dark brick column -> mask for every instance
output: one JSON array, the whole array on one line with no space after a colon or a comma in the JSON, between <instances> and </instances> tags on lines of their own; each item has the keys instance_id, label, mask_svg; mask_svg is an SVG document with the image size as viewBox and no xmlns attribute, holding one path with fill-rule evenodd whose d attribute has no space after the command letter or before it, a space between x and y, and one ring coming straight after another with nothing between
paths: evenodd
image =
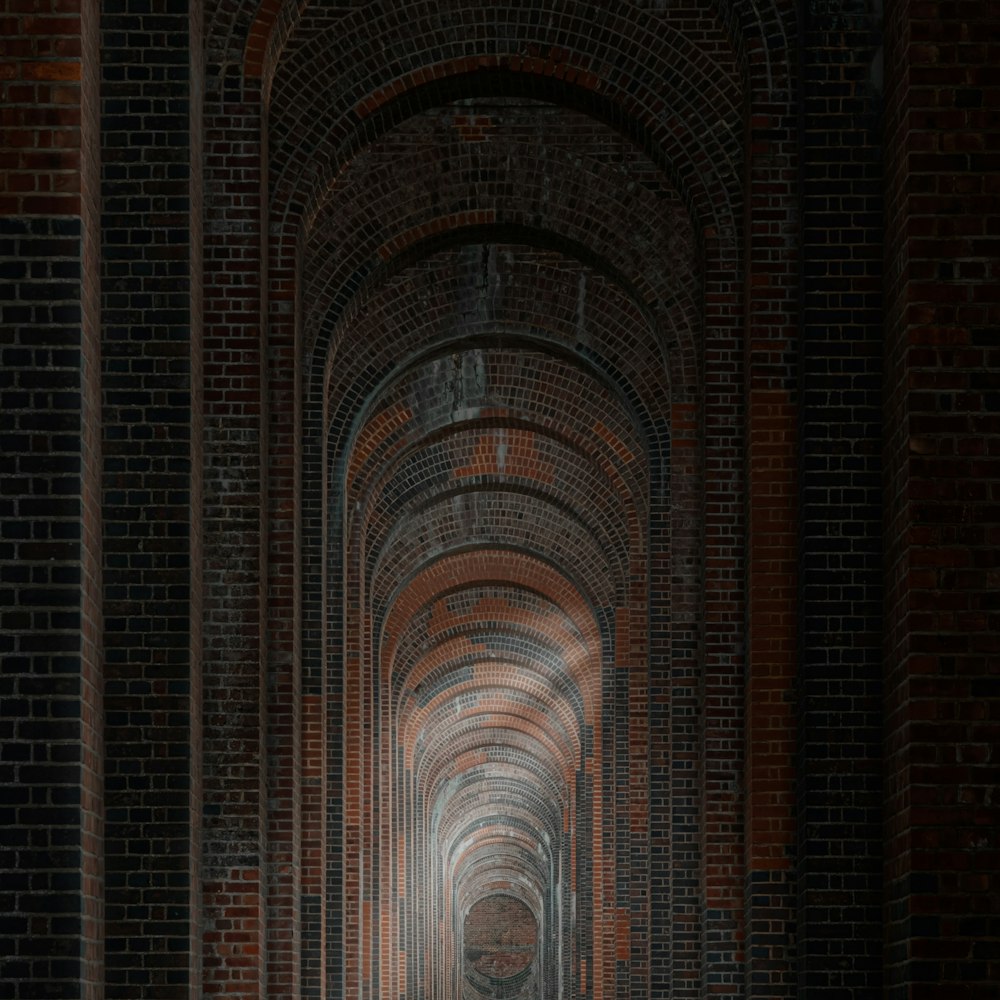
<instances>
[{"instance_id":1,"label":"dark brick column","mask_svg":"<svg viewBox=\"0 0 1000 1000\"><path fill-rule=\"evenodd\" d=\"M204 708L206 725L204 771L205 995L237 994L244 1000L260 997L264 989L266 758L264 750L264 667L262 654L264 545L262 472L266 458L263 442L262 257L262 164L259 80L244 81L237 67L211 69L206 100L205 375L205 561Z\"/></svg>"},{"instance_id":2,"label":"dark brick column","mask_svg":"<svg viewBox=\"0 0 1000 1000\"><path fill-rule=\"evenodd\" d=\"M798 980L800 997L832 997L860 991L875 996L881 981L881 573L880 440L882 207L878 93L880 28L864 3L803 6L800 191L802 211L802 299L800 357L800 520L797 804Z\"/></svg>"},{"instance_id":3,"label":"dark brick column","mask_svg":"<svg viewBox=\"0 0 1000 1000\"><path fill-rule=\"evenodd\" d=\"M201 177L201 4L179 4L165 0L127 0L105 6L102 23L104 493L104 557L106 669L106 902L107 908L106 997L133 1000L138 996L200 998L201 626Z\"/></svg>"},{"instance_id":4,"label":"dark brick column","mask_svg":"<svg viewBox=\"0 0 1000 1000\"><path fill-rule=\"evenodd\" d=\"M2 3L3 32L0 36L0 364L0 738L0 989L5 998L96 1000L100 995L102 938L101 871L101 695L99 359L97 209L97 5L40 2L30 6Z\"/></svg>"},{"instance_id":5,"label":"dark brick column","mask_svg":"<svg viewBox=\"0 0 1000 1000\"><path fill-rule=\"evenodd\" d=\"M895 998L994 997L1000 976L1000 913L1000 797L997 792L1000 733L1000 507L997 502L1000 461L1000 237L996 220L1000 185L1000 71L996 68L1000 33L994 5L932 3L886 5L886 367L885 371L886 621L886 994Z\"/></svg>"},{"instance_id":6,"label":"dark brick column","mask_svg":"<svg viewBox=\"0 0 1000 1000\"><path fill-rule=\"evenodd\" d=\"M756 80L748 127L744 372L746 416L747 551L747 620L745 817L746 823L745 942L746 996L772 999L795 996L794 775L795 722L791 692L795 674L796 566L796 467L798 418L796 324L798 300L797 225L794 180L797 160L794 49L788 48L781 59L769 63L766 80ZM756 46L778 49L789 26L771 25Z\"/></svg>"}]
</instances>

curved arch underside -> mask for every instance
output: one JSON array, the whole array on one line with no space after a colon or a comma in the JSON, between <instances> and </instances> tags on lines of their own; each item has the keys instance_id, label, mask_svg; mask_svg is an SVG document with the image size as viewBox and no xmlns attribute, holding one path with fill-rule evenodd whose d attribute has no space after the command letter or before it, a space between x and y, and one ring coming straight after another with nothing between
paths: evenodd
<instances>
[{"instance_id":1,"label":"curved arch underside","mask_svg":"<svg viewBox=\"0 0 1000 1000\"><path fill-rule=\"evenodd\" d=\"M301 811L301 836L272 823L271 928L287 916L301 932L297 987L333 998L647 997L655 984L705 976L695 939L706 902L702 851L740 826L736 794L718 794L710 834L693 767L701 740L708 477L704 447L706 386L740 379L732 332L742 291L743 135L747 91L762 87L760 20L727 5L669 12L647 3L500 4L443 2L263 5L247 23L218 8L209 46L242 47L244 86L260 95L268 160L262 177L266 216L271 544L269 590L302 610L297 623L276 603L270 612L272 675L272 737L277 813ZM739 876L720 873L712 905L733 923L734 939L717 946L716 967L734 976L739 960ZM469 914L512 914L507 953L498 941L467 962ZM731 671L740 635L735 625L714 650ZM738 597L717 618L739 619ZM739 433L736 410L720 438Z\"/></svg>"},{"instance_id":2,"label":"curved arch underside","mask_svg":"<svg viewBox=\"0 0 1000 1000\"><path fill-rule=\"evenodd\" d=\"M537 919L541 945L504 996L611 996L624 978L639 993L653 958L647 933L651 875L650 798L667 790L650 772L651 619L671 616L673 593L698 593L700 516L696 489L672 500L672 440L678 403L696 401L702 393L706 260L735 259L738 155L725 132L737 124L741 85L721 28L704 16L701 32L649 32L635 11L616 28L638 51L602 86L586 75L597 53L578 52L559 81L502 54L546 26L486 21L476 67L456 48L421 57L419 31L402 64L382 65L367 79L357 60L362 41L399 28L367 15L329 20L306 6L274 63L270 81L271 217L281 236L272 266L293 266L305 383L303 461L323 487L305 495L304 604L316 608L330 712L339 723L329 752L342 770L343 816L331 831L343 880L327 876L327 906L341 925L324 939L328 985L350 996L458 997L490 994L490 979L462 962L462 935L470 909L502 887ZM669 115L638 103L637 84L671 103ZM444 9L432 4L423 31L445 31ZM684 72L714 85L669 93ZM690 138L695 117L709 120L697 149ZM654 654L670 663L669 633ZM281 336L282 321L272 312L272 342ZM684 524L685 542L673 544L674 524ZM670 512L651 534L653 511Z\"/></svg>"}]
</instances>

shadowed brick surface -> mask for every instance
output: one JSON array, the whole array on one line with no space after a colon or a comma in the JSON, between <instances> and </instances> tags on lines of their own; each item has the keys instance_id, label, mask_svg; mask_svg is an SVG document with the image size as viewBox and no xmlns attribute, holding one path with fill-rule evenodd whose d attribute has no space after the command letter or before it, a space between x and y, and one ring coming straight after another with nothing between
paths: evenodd
<instances>
[{"instance_id":1,"label":"shadowed brick surface","mask_svg":"<svg viewBox=\"0 0 1000 1000\"><path fill-rule=\"evenodd\" d=\"M103 925L101 772L102 762L99 349L97 211L97 10L95 4L0 5L3 29L0 39L0 390L0 607L0 802L0 995L11 998L90 1000L100 995Z\"/></svg>"},{"instance_id":2,"label":"shadowed brick surface","mask_svg":"<svg viewBox=\"0 0 1000 1000\"><path fill-rule=\"evenodd\" d=\"M200 996L200 881L202 726L201 576L202 436L200 106L193 80L200 71L198 6L137 2L106 10L102 19L102 358L104 483L105 740L106 998Z\"/></svg>"},{"instance_id":3,"label":"shadowed brick surface","mask_svg":"<svg viewBox=\"0 0 1000 1000\"><path fill-rule=\"evenodd\" d=\"M861 2L494 0L90 0L0 1L0 271L2 445L0 768L3 784L0 998L335 1000L908 998L991 996L1000 975L996 950L997 509L997 14L990 3L895 5L885 15Z\"/></svg>"}]
</instances>

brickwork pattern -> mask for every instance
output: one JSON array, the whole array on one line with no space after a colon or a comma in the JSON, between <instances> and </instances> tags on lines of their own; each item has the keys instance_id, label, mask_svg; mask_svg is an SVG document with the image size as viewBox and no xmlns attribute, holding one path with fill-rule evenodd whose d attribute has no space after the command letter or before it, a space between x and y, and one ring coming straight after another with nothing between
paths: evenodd
<instances>
[{"instance_id":1,"label":"brickwork pattern","mask_svg":"<svg viewBox=\"0 0 1000 1000\"><path fill-rule=\"evenodd\" d=\"M204 992L208 995L241 991L248 997L262 996L265 986L267 767L259 748L265 745L266 662L262 645L265 606L262 582L266 572L264 405L265 357L261 317L262 245L261 113L257 91L244 92L239 75L231 72L216 79L206 101L205 138L205 192L204 491L204 707L205 729L204 788Z\"/></svg>"},{"instance_id":2,"label":"brickwork pattern","mask_svg":"<svg viewBox=\"0 0 1000 1000\"><path fill-rule=\"evenodd\" d=\"M998 192L996 26L992 8L933 3L910 10L892 10L886 25L886 285L885 386L886 618L885 627L886 837L885 846L886 994L891 997L925 998L945 990L969 997L985 997L995 990L997 975L995 900L1000 872L997 849L996 754L1000 697L993 670L997 649L996 578L997 509L995 504L998 402L997 291L998 255L993 210Z\"/></svg>"},{"instance_id":3,"label":"brickwork pattern","mask_svg":"<svg viewBox=\"0 0 1000 1000\"><path fill-rule=\"evenodd\" d=\"M99 397L96 214L96 5L38 4L31 10L10 2L0 10L0 276L0 399L3 466L0 547L0 656L0 781L3 785L0 845L0 991L9 998L96 998L102 976L102 750Z\"/></svg>"},{"instance_id":4,"label":"brickwork pattern","mask_svg":"<svg viewBox=\"0 0 1000 1000\"><path fill-rule=\"evenodd\" d=\"M881 982L881 694L881 507L880 503L882 318L881 278L882 168L878 140L880 117L877 26L864 6L815 7L803 27L801 206L803 231L802 310L800 317L799 603L798 752L796 781L798 918L796 940L799 995L807 997L879 993Z\"/></svg>"},{"instance_id":5,"label":"brickwork pattern","mask_svg":"<svg viewBox=\"0 0 1000 1000\"><path fill-rule=\"evenodd\" d=\"M0 287L4 474L0 495L2 869L0 997L241 998L712 998L989 996L997 978L995 761L996 545L996 20L991 3L887 5L885 26L865 3L417 0L360 2L0 0Z\"/></svg>"},{"instance_id":6,"label":"brickwork pattern","mask_svg":"<svg viewBox=\"0 0 1000 1000\"><path fill-rule=\"evenodd\" d=\"M106 998L200 996L202 693L201 668L201 448L201 115L195 81L200 73L200 8L143 2L103 11L101 47L102 232L103 554L105 640Z\"/></svg>"}]
</instances>

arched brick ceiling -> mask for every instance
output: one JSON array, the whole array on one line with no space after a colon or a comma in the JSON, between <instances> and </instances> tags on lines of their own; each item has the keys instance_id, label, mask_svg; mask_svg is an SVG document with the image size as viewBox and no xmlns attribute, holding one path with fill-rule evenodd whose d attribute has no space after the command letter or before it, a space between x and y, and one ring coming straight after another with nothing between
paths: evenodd
<instances>
[{"instance_id":1,"label":"arched brick ceiling","mask_svg":"<svg viewBox=\"0 0 1000 1000\"><path fill-rule=\"evenodd\" d=\"M506 588L540 595L572 623L572 632L581 637L590 655L596 655L600 649L599 627L589 602L558 569L534 556L507 549L486 548L447 554L429 563L410 579L393 600L381 633L384 643L383 654L391 660L409 624L416 621L422 609L446 596L473 587L487 587L494 611L500 608L503 592L494 588L499 581ZM461 622L461 606L454 617L446 605L438 603L435 611L450 625ZM535 628L546 628L546 618L532 618ZM515 614L517 608L508 605Z\"/></svg>"},{"instance_id":2,"label":"arched brick ceiling","mask_svg":"<svg viewBox=\"0 0 1000 1000\"><path fill-rule=\"evenodd\" d=\"M564 489L548 488L549 484L508 472L495 476L484 474L458 489L450 488L445 471L454 465L442 462L441 472L430 477L430 487L424 481L425 492L398 506L399 518L393 523L380 507L371 514L373 529L367 540L369 578L390 581L398 577L420 542L437 551L485 538L510 547L539 551L537 544L543 544L551 559L569 550L584 557L577 574L582 579L601 581L601 593L609 588L614 599L603 598L600 593L593 593L595 602L609 607L623 598L628 575L627 547L620 522L588 516L592 511L570 507L569 500L575 495L606 497L608 484L581 461L579 466L557 465L581 474L569 476ZM503 428L491 432L499 448L507 445L507 436ZM577 451L559 448L557 458L582 458ZM400 495L390 486L379 494L385 498ZM547 537L553 525L558 525L551 547ZM476 443L481 443L485 435L480 432Z\"/></svg>"},{"instance_id":3,"label":"arched brick ceiling","mask_svg":"<svg viewBox=\"0 0 1000 1000\"><path fill-rule=\"evenodd\" d=\"M500 626L494 630L491 623L491 640L500 644L517 644L517 651L482 649L483 643L454 642L434 647L433 659L440 662L430 674L419 682L416 691L402 703L399 711L398 736L404 747L413 747L412 732L422 733L436 715L446 718L460 709L453 699L479 700L482 695L500 691L518 691L517 702L543 708L552 725L547 735L558 737L570 763L579 755L580 717L558 692L571 684L564 663L554 651L524 642L520 636L510 636ZM552 673L547 675L534 669L533 655L550 658ZM422 690L425 685L430 689L426 695ZM423 669L423 662L417 665L418 671Z\"/></svg>"},{"instance_id":4,"label":"arched brick ceiling","mask_svg":"<svg viewBox=\"0 0 1000 1000\"><path fill-rule=\"evenodd\" d=\"M499 836L490 840L485 838L476 844L476 849L467 852L456 862L455 873L457 909L462 912L496 890L501 889L525 903L530 912L538 914L543 910L542 891L546 877L527 845L511 845L509 836Z\"/></svg>"},{"instance_id":5,"label":"arched brick ceiling","mask_svg":"<svg viewBox=\"0 0 1000 1000\"><path fill-rule=\"evenodd\" d=\"M431 250L417 263L402 264L394 273L383 272L376 287L352 293L348 305L322 338L329 343L324 396L330 399L330 422L338 427L349 426L361 399L367 398L404 358L422 351L440 351L445 344L488 344L503 335L507 341L542 342L551 351L575 353L581 362L613 378L620 392L628 395L638 422L644 426L662 395L663 376L680 372L680 360L671 360L679 345L662 341L652 321L617 282L588 265L555 250L508 243L486 244L475 242L446 249ZM346 369L338 362L349 349L353 364Z\"/></svg>"},{"instance_id":6,"label":"arched brick ceiling","mask_svg":"<svg viewBox=\"0 0 1000 1000\"><path fill-rule=\"evenodd\" d=\"M304 0L205 0L204 9L207 62L218 67L239 66L250 80L264 79L267 87L284 53L286 44L304 16L336 25L348 15L352 8L310 4ZM786 26L794 15L794 3L789 0L719 0L719 2L693 5L689 15L695 22L710 18L725 34L744 75L755 69L765 84L776 73L771 65L789 57L795 38ZM660 0L622 0L620 7L629 7L648 19L656 19L664 14ZM372 1L367 8L377 7L377 0Z\"/></svg>"},{"instance_id":7,"label":"arched brick ceiling","mask_svg":"<svg viewBox=\"0 0 1000 1000\"><path fill-rule=\"evenodd\" d=\"M485 891L483 886L496 880L530 882L532 907L537 911L553 891L551 845L557 845L568 815L575 813L575 775L585 751L582 742L593 708L600 652L590 604L545 564L494 544L487 548L443 555L408 578L410 582L395 595L382 630L384 673L394 695L390 701L391 730L420 813L432 817L426 856L412 840L404 853L405 869L436 872L428 891L408 900L410 919L420 920L422 899L437 912L461 912ZM517 823L521 833L499 835ZM542 844L548 860L540 864Z\"/></svg>"},{"instance_id":8,"label":"arched brick ceiling","mask_svg":"<svg viewBox=\"0 0 1000 1000\"><path fill-rule=\"evenodd\" d=\"M570 564L596 606L612 607L625 582L611 572L611 565L575 508L585 507L577 476L561 484L561 468L589 471L582 481L600 484L599 496L631 479L631 491L617 503L618 531L625 511L642 505L634 472L622 473L622 457L641 458L644 448L622 413L616 422L614 397L574 369L538 353L519 352L511 365L509 351L492 350L435 360L394 383L370 415L371 436L360 430L354 451L366 456L364 466L347 465L349 525L366 516L371 504L385 513L389 504L377 502L380 495L396 499L412 515L403 521L376 522L367 537L373 613L379 621L386 594L413 572L420 561L454 547L493 545L536 552L556 564ZM577 394L600 406L602 436L595 436L593 417L565 402ZM502 488L508 475L558 498L558 504L523 491L514 495ZM435 505L425 494L435 495L445 486L446 498ZM391 543L385 550L373 546L390 531ZM541 427L527 423L538 413L543 414ZM410 434L430 439L425 447L421 437L407 447ZM460 417L485 412L487 421ZM414 497L422 503L418 512L411 508ZM379 485L369 490L369 479L374 476ZM545 398L553 400L548 414ZM455 485L467 487L456 495ZM623 562L630 553L617 554Z\"/></svg>"},{"instance_id":9,"label":"arched brick ceiling","mask_svg":"<svg viewBox=\"0 0 1000 1000\"><path fill-rule=\"evenodd\" d=\"M343 841L345 885L365 885L366 899L344 890L343 947L361 958L345 987L385 995L420 990L454 1000L461 986L450 977L464 909L488 892L513 884L559 946L547 949L539 974L549 988L571 974L610 984L617 955L599 915L628 906L618 888L634 861L641 886L648 737L645 712L650 572L655 557L660 601L669 600L664 524L651 545L650 515L669 504L671 432L676 406L700 393L704 262L739 256L741 87L731 46L713 17L694 16L692 31L669 29L641 5L553 2L548 20L528 8L444 2L364 5L341 17L336 8L282 6L252 28L248 61L264 72L269 104L272 353L297 358L303 437L303 585L310 663L330 663L330 689L341 693L343 743L331 749L349 795ZM620 39L618 65L604 58L614 37ZM382 958L405 950L405 964Z\"/></svg>"},{"instance_id":10,"label":"arched brick ceiling","mask_svg":"<svg viewBox=\"0 0 1000 1000\"><path fill-rule=\"evenodd\" d=\"M306 278L303 300L309 304L306 340L331 309L337 315L359 275L369 275L428 238L478 224L511 230L534 231L539 239L581 249L591 261L601 261L662 323L691 324L697 314L693 260L698 234L691 225L686 208L654 164L622 136L579 113L536 102L496 102L451 105L422 114L368 147L336 175L315 217L305 221L303 255Z\"/></svg>"},{"instance_id":11,"label":"arched brick ceiling","mask_svg":"<svg viewBox=\"0 0 1000 1000\"><path fill-rule=\"evenodd\" d=\"M530 96L558 95L556 103L587 105L596 116L623 120L625 129L659 155L658 163L679 181L704 224L721 224L719 213L740 187L735 169L741 117L738 87L723 84L737 77L728 41L710 18L703 18L700 31L682 35L666 22L651 23L647 13L621 4L612 9L595 2L553 3L548 18L531 9L504 9L484 0L456 2L375 5L355 10L345 18L305 17L285 48L271 91L272 188L276 203L310 214L309 203L366 142L424 107L438 105L449 89L468 93L472 84L451 79L503 68L503 83L527 84ZM618 36L619 65L612 68L606 61L608 40Z\"/></svg>"},{"instance_id":12,"label":"arched brick ceiling","mask_svg":"<svg viewBox=\"0 0 1000 1000\"><path fill-rule=\"evenodd\" d=\"M525 891L523 887L516 883L512 884L500 878L487 878L470 879L463 883L459 891L459 900L471 908L488 896L503 896L525 904L528 911L535 919L535 931L537 935L539 909L538 900ZM484 843L483 848L488 849L491 843Z\"/></svg>"}]
</instances>

